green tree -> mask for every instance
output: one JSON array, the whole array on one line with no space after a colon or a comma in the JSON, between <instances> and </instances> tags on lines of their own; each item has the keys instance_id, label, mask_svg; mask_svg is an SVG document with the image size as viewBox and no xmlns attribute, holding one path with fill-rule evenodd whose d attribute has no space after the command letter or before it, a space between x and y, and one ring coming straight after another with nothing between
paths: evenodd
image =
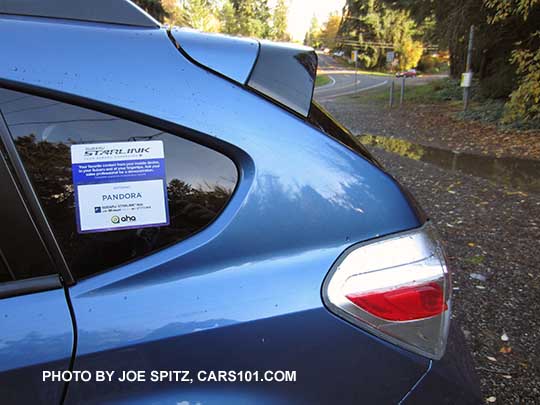
<instances>
[{"instance_id":1,"label":"green tree","mask_svg":"<svg viewBox=\"0 0 540 405\"><path fill-rule=\"evenodd\" d=\"M472 62L472 68L479 83L479 93L486 97L497 98L506 98L515 88L521 74L517 70L517 65L509 63L518 42L523 42L524 48L535 49L527 45L533 33L538 30L538 22L540 18L538 0L382 0L388 7L400 10L409 10L413 19L422 27L431 24L424 35L426 41L437 43L440 48L450 50L450 74L458 78L465 69L469 29L471 25L475 25L475 37Z\"/></svg>"},{"instance_id":2,"label":"green tree","mask_svg":"<svg viewBox=\"0 0 540 405\"><path fill-rule=\"evenodd\" d=\"M251 37L264 38L268 38L272 32L269 24L270 20L270 10L268 6L267 0L224 0L219 14L221 23L221 31L228 34Z\"/></svg>"},{"instance_id":3,"label":"green tree","mask_svg":"<svg viewBox=\"0 0 540 405\"><path fill-rule=\"evenodd\" d=\"M383 7L382 9L381 28L381 32L377 35L382 42L392 44L393 49L397 52L398 58L398 66L400 70L404 70L416 67L423 53L423 46L421 42L414 39L418 34L417 24L410 16L408 11L388 9Z\"/></svg>"},{"instance_id":4,"label":"green tree","mask_svg":"<svg viewBox=\"0 0 540 405\"><path fill-rule=\"evenodd\" d=\"M237 23L236 17L235 10L232 3L228 0L225 0L219 13L221 25L221 32L232 35L237 34L239 30Z\"/></svg>"},{"instance_id":5,"label":"green tree","mask_svg":"<svg viewBox=\"0 0 540 405\"><path fill-rule=\"evenodd\" d=\"M278 41L289 41L290 37L287 31L287 19L288 7L285 0L278 0L278 1L274 9L272 20L272 39Z\"/></svg>"},{"instance_id":6,"label":"green tree","mask_svg":"<svg viewBox=\"0 0 540 405\"><path fill-rule=\"evenodd\" d=\"M271 22L273 17L268 6L268 0L133 0L140 6L160 21L171 25L184 26L210 32L222 32L227 34L263 38L268 38L272 36Z\"/></svg>"},{"instance_id":7,"label":"green tree","mask_svg":"<svg viewBox=\"0 0 540 405\"><path fill-rule=\"evenodd\" d=\"M257 21L257 7L256 0L231 0L235 12L236 26L236 32L233 34L251 37L259 37L261 34L261 25L259 21Z\"/></svg>"},{"instance_id":8,"label":"green tree","mask_svg":"<svg viewBox=\"0 0 540 405\"><path fill-rule=\"evenodd\" d=\"M320 41L322 46L332 49L336 47L336 39L340 25L341 19L340 15L336 12L330 14L327 21L323 25L320 36Z\"/></svg>"},{"instance_id":9,"label":"green tree","mask_svg":"<svg viewBox=\"0 0 540 405\"><path fill-rule=\"evenodd\" d=\"M271 37L271 28L270 24L271 20L271 14L270 9L268 5L268 0L256 0L255 5L255 17L258 22L260 24L258 37L266 39Z\"/></svg>"},{"instance_id":10,"label":"green tree","mask_svg":"<svg viewBox=\"0 0 540 405\"><path fill-rule=\"evenodd\" d=\"M320 39L321 29L317 18L314 13L311 20L309 29L305 36L304 45L311 46L315 48L320 47Z\"/></svg>"},{"instance_id":11,"label":"green tree","mask_svg":"<svg viewBox=\"0 0 540 405\"><path fill-rule=\"evenodd\" d=\"M180 16L179 20L180 25L208 32L218 32L220 29L220 23L217 17L217 9L213 0L185 0L180 3L179 17Z\"/></svg>"},{"instance_id":12,"label":"green tree","mask_svg":"<svg viewBox=\"0 0 540 405\"><path fill-rule=\"evenodd\" d=\"M525 120L540 121L540 31L538 21L540 21L540 0L347 0L344 9L345 18L340 30L340 37L356 40L363 38L382 39L390 36L392 44L402 50L418 51L418 46L411 46L411 40L438 44L440 48L449 50L451 76L458 77L465 69L469 28L475 25L475 38L472 59L472 67L479 84L478 94L492 98L509 98L505 115L506 120ZM384 10L398 13L407 11L416 25L411 33L397 41L393 27L403 27L399 30L407 32L401 21L389 23L396 15L386 14ZM382 34L378 30L377 18L373 17L374 13L382 17ZM413 61L405 63L409 66Z\"/></svg>"},{"instance_id":13,"label":"green tree","mask_svg":"<svg viewBox=\"0 0 540 405\"><path fill-rule=\"evenodd\" d=\"M420 24L416 22L409 11L395 7L395 2L380 0L370 0L359 2L355 0L348 0L344 9L344 17L339 30L339 36L345 39L359 43L360 53L359 60L367 68L383 67L386 63L385 53L392 49L398 53L400 70L416 66L423 52L421 40L425 34L424 30L431 26L426 18L426 23Z\"/></svg>"},{"instance_id":14,"label":"green tree","mask_svg":"<svg viewBox=\"0 0 540 405\"><path fill-rule=\"evenodd\" d=\"M517 85L510 95L506 108L504 120L510 122L519 120L540 122L540 28L536 24L536 30L530 32L528 36L515 44L516 48L512 52L510 60L515 67L518 76ZM488 20L492 25L514 19L520 20L524 23L528 22L530 18L537 18L540 13L540 0L484 0L487 7L496 13Z\"/></svg>"},{"instance_id":15,"label":"green tree","mask_svg":"<svg viewBox=\"0 0 540 405\"><path fill-rule=\"evenodd\" d=\"M381 41L382 31L382 15L380 2L376 0L359 1L355 0L347 0L343 10L343 18L338 30L338 37L343 39L363 43L361 42L375 43ZM378 65L383 53L379 47L368 45L363 45L359 56L360 63L367 68L372 68Z\"/></svg>"}]
</instances>

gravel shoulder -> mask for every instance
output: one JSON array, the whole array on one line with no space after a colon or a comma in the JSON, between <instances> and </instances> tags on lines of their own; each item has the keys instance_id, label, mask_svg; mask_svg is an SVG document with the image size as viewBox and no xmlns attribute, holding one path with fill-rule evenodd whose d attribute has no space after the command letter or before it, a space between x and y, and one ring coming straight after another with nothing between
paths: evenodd
<instances>
[{"instance_id":1,"label":"gravel shoulder","mask_svg":"<svg viewBox=\"0 0 540 405\"><path fill-rule=\"evenodd\" d=\"M484 397L495 397L497 403L540 403L540 195L509 189L501 185L457 171L448 171L431 164L406 158L372 147L373 153L394 177L411 190L437 226L445 242L453 275L454 316L459 322L472 352ZM433 145L451 147L451 143L440 134L453 131L466 140L469 135L465 129L448 121L448 127L430 131L419 124L416 114L407 115L407 119L398 118L376 106L361 106L340 100L325 105L341 122L355 133L373 133L390 136L400 136L415 142L421 141ZM492 149L485 150L460 142L463 148L481 153L493 153ZM523 156L522 148L508 151Z\"/></svg>"}]
</instances>

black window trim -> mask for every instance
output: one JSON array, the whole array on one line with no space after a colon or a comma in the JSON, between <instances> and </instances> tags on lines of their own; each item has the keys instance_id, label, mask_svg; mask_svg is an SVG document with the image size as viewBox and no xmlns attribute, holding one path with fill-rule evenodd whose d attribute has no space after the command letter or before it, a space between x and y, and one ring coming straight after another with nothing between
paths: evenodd
<instances>
[{"instance_id":1,"label":"black window trim","mask_svg":"<svg viewBox=\"0 0 540 405\"><path fill-rule=\"evenodd\" d=\"M63 286L60 276L57 274L42 276L0 283L0 299L41 292L62 288Z\"/></svg>"},{"instance_id":2,"label":"black window trim","mask_svg":"<svg viewBox=\"0 0 540 405\"><path fill-rule=\"evenodd\" d=\"M60 250L60 248L48 223L37 196L34 191L29 178L23 165L1 111L0 112L0 139L6 152L8 158L14 170L15 177L21 188L21 192L28 205L29 209L41 235L43 241L52 259L55 268L62 276L63 281L68 285L73 285L75 281Z\"/></svg>"},{"instance_id":3,"label":"black window trim","mask_svg":"<svg viewBox=\"0 0 540 405\"><path fill-rule=\"evenodd\" d=\"M0 78L0 88L15 91L34 96L41 97L106 114L160 130L180 137L213 150L227 157L235 166L237 173L237 179L235 187L227 203L218 214L216 218L220 216L235 197L240 186L247 176L244 170L250 172L254 171L253 162L245 152L233 145L214 137L185 126L111 104L76 95L21 82ZM33 202L37 207L37 211L32 213L40 219L38 226L44 228L53 246L46 245L61 261L63 281L66 286L74 285L79 280L83 280L87 278L76 279L71 272L62 251L50 226L22 162L3 116L0 110L0 141L10 145L9 157L12 163L16 162L29 190L23 189L23 193L31 196ZM120 266L115 266L104 271L91 275L93 276L114 270ZM213 221L197 232L198 233L212 225ZM132 261L121 264L121 266L131 263Z\"/></svg>"},{"instance_id":4,"label":"black window trim","mask_svg":"<svg viewBox=\"0 0 540 405\"><path fill-rule=\"evenodd\" d=\"M7 271L12 279L0 282L0 299L16 297L17 296L63 288L62 277L58 274L37 275L32 277L19 279L6 255L9 252L14 253L8 247L4 245L0 247L0 263ZM23 211L27 217L19 223L22 228L23 233L31 232L40 242L39 246L33 246L40 252L35 251L33 255L37 254L47 261L47 265L54 269L51 256L46 247L42 236L38 231L37 226L29 211L27 201L24 200L20 186L15 179L12 167L7 161L6 150L2 147L0 150L0 169L5 180L7 175L8 184L5 184L8 192L16 194L13 200L7 200L6 204L20 204ZM20 260L24 261L28 255L21 255ZM9 234L7 238L13 237L13 234ZM0 138L0 146L4 146L3 145ZM0 118L0 128L1 126L1 116ZM0 238L3 242L4 238Z\"/></svg>"}]
</instances>

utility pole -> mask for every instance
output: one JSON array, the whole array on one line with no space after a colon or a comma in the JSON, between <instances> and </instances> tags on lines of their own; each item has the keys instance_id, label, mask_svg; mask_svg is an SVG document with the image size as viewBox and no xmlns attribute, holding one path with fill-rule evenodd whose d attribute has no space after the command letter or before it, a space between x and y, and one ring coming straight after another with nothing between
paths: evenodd
<instances>
[{"instance_id":1,"label":"utility pole","mask_svg":"<svg viewBox=\"0 0 540 405\"><path fill-rule=\"evenodd\" d=\"M356 50L352 53L354 54L355 70L355 75L354 79L355 85L355 94L357 91L357 68L358 62L358 50Z\"/></svg>"},{"instance_id":2,"label":"utility pole","mask_svg":"<svg viewBox=\"0 0 540 405\"><path fill-rule=\"evenodd\" d=\"M474 38L474 32L475 28L472 24L470 28L468 47L466 63L466 70L462 78L461 86L463 87L463 95L464 111L467 111L469 102L470 92L470 88L472 80L472 67L471 65L472 61L472 57Z\"/></svg>"}]
</instances>

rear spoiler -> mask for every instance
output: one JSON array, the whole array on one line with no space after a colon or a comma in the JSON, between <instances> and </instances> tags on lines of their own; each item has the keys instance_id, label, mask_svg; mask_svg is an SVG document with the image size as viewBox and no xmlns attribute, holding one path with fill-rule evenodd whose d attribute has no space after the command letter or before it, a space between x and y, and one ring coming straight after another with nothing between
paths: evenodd
<instances>
[{"instance_id":1,"label":"rear spoiler","mask_svg":"<svg viewBox=\"0 0 540 405\"><path fill-rule=\"evenodd\" d=\"M267 41L257 41L252 39L231 37L224 35L204 33L190 29L182 28L175 28L170 31L172 37L183 54L197 64L216 73L245 86L303 116L308 117L313 95L318 61L315 51L311 48L293 44L278 43Z\"/></svg>"},{"instance_id":2,"label":"rear spoiler","mask_svg":"<svg viewBox=\"0 0 540 405\"><path fill-rule=\"evenodd\" d=\"M313 49L297 45L267 42L199 32L188 29L173 29L169 34L183 54L196 63L240 84L244 85L303 116L309 115L314 88L317 65L317 56ZM88 1L66 0L0 0L0 14L66 19L128 25L147 28L159 28L159 23L129 0L96 0Z\"/></svg>"}]
</instances>

